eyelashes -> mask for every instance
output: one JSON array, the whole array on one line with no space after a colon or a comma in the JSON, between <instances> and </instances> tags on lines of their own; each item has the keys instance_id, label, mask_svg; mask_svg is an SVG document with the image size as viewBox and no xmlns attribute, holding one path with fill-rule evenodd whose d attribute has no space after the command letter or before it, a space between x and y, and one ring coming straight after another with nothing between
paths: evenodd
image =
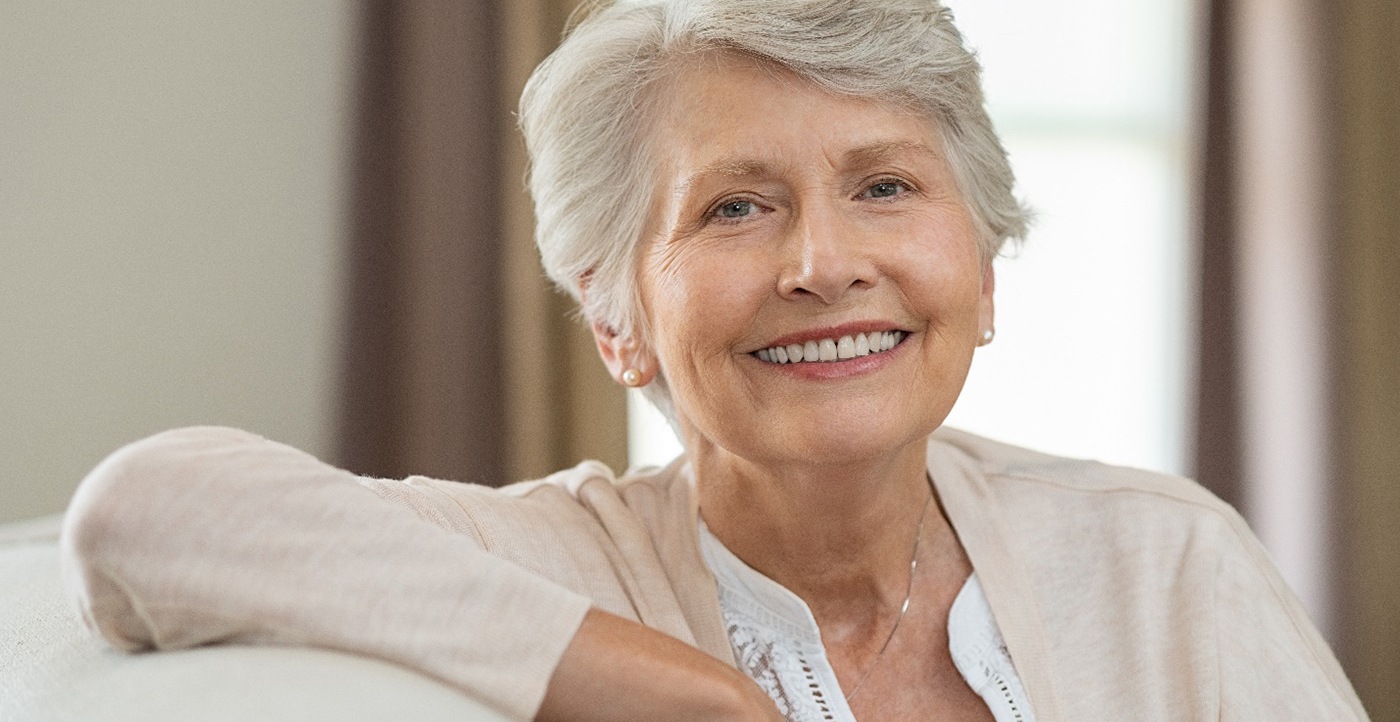
<instances>
[{"instance_id":1,"label":"eyelashes","mask_svg":"<svg viewBox=\"0 0 1400 722\"><path fill-rule=\"evenodd\" d=\"M726 197L709 207L705 215L705 222L723 225L733 225L743 223L773 210L749 196L739 195ZM875 179L865 184L852 199L879 202L890 202L917 191L910 182L898 177L890 176Z\"/></svg>"},{"instance_id":2,"label":"eyelashes","mask_svg":"<svg viewBox=\"0 0 1400 722\"><path fill-rule=\"evenodd\" d=\"M885 178L873 182L863 190L860 196L874 200L879 200L898 197L914 190L910 184L900 178Z\"/></svg>"},{"instance_id":3,"label":"eyelashes","mask_svg":"<svg viewBox=\"0 0 1400 722\"><path fill-rule=\"evenodd\" d=\"M741 220L759 212L761 208L754 201L746 199L729 199L721 202L718 206L710 212L709 216L718 220L732 222Z\"/></svg>"}]
</instances>

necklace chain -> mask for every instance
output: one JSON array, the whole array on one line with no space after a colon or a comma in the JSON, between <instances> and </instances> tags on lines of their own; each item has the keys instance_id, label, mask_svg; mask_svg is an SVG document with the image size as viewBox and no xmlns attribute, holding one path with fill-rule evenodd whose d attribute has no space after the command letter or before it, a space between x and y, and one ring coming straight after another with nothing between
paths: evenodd
<instances>
[{"instance_id":1,"label":"necklace chain","mask_svg":"<svg viewBox=\"0 0 1400 722\"><path fill-rule=\"evenodd\" d=\"M848 703L853 699L865 681L872 673L892 641L909 608L922 535L922 531L932 497L923 507L915 536L911 555L909 575L905 598L900 608L899 615L879 650L857 682L845 696Z\"/></svg>"}]
</instances>

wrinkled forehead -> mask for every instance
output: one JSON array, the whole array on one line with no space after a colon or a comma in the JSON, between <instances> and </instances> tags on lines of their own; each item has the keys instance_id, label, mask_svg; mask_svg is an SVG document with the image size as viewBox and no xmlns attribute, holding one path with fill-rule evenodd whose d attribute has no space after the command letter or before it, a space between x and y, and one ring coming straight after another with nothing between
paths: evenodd
<instances>
[{"instance_id":1,"label":"wrinkled forehead","mask_svg":"<svg viewBox=\"0 0 1400 722\"><path fill-rule=\"evenodd\" d=\"M884 113L917 118L935 126L934 114L907 98L861 96L839 91L823 83L821 78L806 76L772 59L739 50L709 49L674 53L656 70L642 89L636 105L640 121L637 125L643 135L656 133L672 125L690 125L689 132L703 131L706 124L726 114L744 110L763 97L755 97L757 83L795 93L807 94L815 100L813 113L820 113L823 102L861 102ZM705 86L715 86L718 79L726 92L702 94L696 91Z\"/></svg>"},{"instance_id":2,"label":"wrinkled forehead","mask_svg":"<svg viewBox=\"0 0 1400 722\"><path fill-rule=\"evenodd\" d=\"M752 164L778 152L769 139L775 130L799 130L818 142L833 134L852 135L852 129L832 121L839 108L848 119L853 113L867 117L861 138L854 138L868 156L887 154L917 146L942 149L941 133L929 114L903 104L839 93L772 61L732 51L709 51L682 57L685 62L674 62L648 85L638 106L639 114L637 150L650 157L638 159L657 167L714 167L719 171L746 172Z\"/></svg>"}]
</instances>

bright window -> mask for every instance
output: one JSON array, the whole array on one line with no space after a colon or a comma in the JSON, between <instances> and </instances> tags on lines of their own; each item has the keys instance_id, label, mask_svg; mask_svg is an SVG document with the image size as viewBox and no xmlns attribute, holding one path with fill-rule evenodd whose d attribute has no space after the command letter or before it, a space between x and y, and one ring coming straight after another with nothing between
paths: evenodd
<instances>
[{"instance_id":1,"label":"bright window","mask_svg":"<svg viewBox=\"0 0 1400 722\"><path fill-rule=\"evenodd\" d=\"M989 106L1016 168L1021 194L1040 215L1021 254L997 262L997 337L992 345L979 350L967 386L947 424L1045 451L1181 473L1185 471L1189 353L1187 285L1189 219L1191 4L1172 0L1078 0L1048 4L1039 0L949 0L963 32L983 60Z\"/></svg>"}]
</instances>

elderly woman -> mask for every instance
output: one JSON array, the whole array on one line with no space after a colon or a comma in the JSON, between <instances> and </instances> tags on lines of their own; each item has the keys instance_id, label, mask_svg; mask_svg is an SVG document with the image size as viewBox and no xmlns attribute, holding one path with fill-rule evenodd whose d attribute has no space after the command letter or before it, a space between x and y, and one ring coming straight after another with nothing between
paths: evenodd
<instances>
[{"instance_id":1,"label":"elderly woman","mask_svg":"<svg viewBox=\"0 0 1400 722\"><path fill-rule=\"evenodd\" d=\"M617 477L595 462L499 490L420 478L397 481L359 478L287 447L236 430L190 429L166 433L119 450L87 478L69 513L65 560L88 625L121 649L171 648L220 642L313 645L386 658L447 682L519 719L814 720L1362 719L1366 715L1329 651L1238 515L1190 481L1050 457L939 428L958 396L977 347L993 340L993 256L1026 229L1007 160L984 111L977 66L945 11L932 0L631 0L595 10L533 75L522 102L541 254L550 277L579 299L605 365L622 385L642 388L673 420L687 452L671 466Z\"/></svg>"}]
</instances>

